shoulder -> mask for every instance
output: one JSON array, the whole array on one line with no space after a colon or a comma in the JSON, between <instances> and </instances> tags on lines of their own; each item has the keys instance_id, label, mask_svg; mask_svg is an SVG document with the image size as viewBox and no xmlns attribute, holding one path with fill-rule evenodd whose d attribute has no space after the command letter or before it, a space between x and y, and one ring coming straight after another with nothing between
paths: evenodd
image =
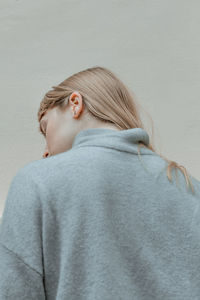
<instances>
[{"instance_id":1,"label":"shoulder","mask_svg":"<svg viewBox=\"0 0 200 300\"><path fill-rule=\"evenodd\" d=\"M22 182L24 180L34 187L37 186L38 191L45 194L48 193L48 189L53 185L56 186L63 177L69 182L71 181L75 174L83 172L87 166L89 169L89 162L93 160L93 155L94 151L90 148L84 147L79 147L81 148L72 149L46 158L33 161L28 163L18 170L14 177L12 181L17 182Z\"/></svg>"},{"instance_id":2,"label":"shoulder","mask_svg":"<svg viewBox=\"0 0 200 300\"><path fill-rule=\"evenodd\" d=\"M26 176L37 182L38 180L42 178L43 175L47 175L50 173L54 172L63 164L70 164L71 159L72 159L75 153L76 156L76 151L74 151L68 150L70 151L63 152L46 158L42 158L28 163L19 169L14 177L26 177Z\"/></svg>"}]
</instances>

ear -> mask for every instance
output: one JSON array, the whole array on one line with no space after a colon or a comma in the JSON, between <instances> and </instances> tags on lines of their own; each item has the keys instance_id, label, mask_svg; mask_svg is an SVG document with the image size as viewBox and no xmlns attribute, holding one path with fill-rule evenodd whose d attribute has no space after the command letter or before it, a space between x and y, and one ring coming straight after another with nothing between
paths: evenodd
<instances>
[{"instance_id":1,"label":"ear","mask_svg":"<svg viewBox=\"0 0 200 300\"><path fill-rule=\"evenodd\" d=\"M72 113L73 113L73 118L78 118L81 113L83 110L83 100L81 95L78 91L74 91L70 96L69 101Z\"/></svg>"}]
</instances>

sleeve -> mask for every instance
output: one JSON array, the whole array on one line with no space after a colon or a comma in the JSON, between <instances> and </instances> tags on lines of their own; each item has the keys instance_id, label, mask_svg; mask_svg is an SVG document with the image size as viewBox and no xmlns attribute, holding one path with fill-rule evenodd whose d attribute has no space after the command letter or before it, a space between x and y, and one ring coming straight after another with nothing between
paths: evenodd
<instances>
[{"instance_id":1,"label":"sleeve","mask_svg":"<svg viewBox=\"0 0 200 300\"><path fill-rule=\"evenodd\" d=\"M37 271L33 269L29 266L19 257L14 253L7 248L2 244L0 244L0 299L3 300L9 299L10 300L25 300L29 299L40 300L45 299L45 296L42 276Z\"/></svg>"},{"instance_id":2,"label":"sleeve","mask_svg":"<svg viewBox=\"0 0 200 300\"><path fill-rule=\"evenodd\" d=\"M11 182L7 196L1 222L0 227L0 299L18 300L29 299L41 300L45 299L45 292L43 272L42 241L42 212L40 199L37 186L30 171L27 171L27 168L22 168L17 173Z\"/></svg>"}]
</instances>

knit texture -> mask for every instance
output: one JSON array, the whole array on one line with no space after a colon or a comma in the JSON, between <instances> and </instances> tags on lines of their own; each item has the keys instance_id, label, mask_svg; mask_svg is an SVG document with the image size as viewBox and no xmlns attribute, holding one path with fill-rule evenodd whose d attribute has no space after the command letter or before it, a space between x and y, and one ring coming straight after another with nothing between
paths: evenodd
<instances>
[{"instance_id":1,"label":"knit texture","mask_svg":"<svg viewBox=\"0 0 200 300\"><path fill-rule=\"evenodd\" d=\"M20 169L12 179L7 196L0 226L0 300L44 300L162 300L200 300L200 182L191 176L195 194L188 190L184 175L178 170L178 183L174 169L172 173L172 183L168 180L166 172L166 161L149 149L141 148L141 157L138 153L138 142L149 144L149 135L143 128L135 128L121 131L103 128L84 129L76 135L71 150L31 162Z\"/></svg>"}]
</instances>

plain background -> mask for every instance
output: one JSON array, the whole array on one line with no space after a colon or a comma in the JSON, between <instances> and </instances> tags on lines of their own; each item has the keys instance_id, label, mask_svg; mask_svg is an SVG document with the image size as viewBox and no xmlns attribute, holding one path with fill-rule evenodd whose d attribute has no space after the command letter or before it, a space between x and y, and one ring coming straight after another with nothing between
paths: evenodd
<instances>
[{"instance_id":1,"label":"plain background","mask_svg":"<svg viewBox=\"0 0 200 300\"><path fill-rule=\"evenodd\" d=\"M155 143L157 150L170 159L184 165L193 176L200 180L200 69L200 20L199 16L200 4L199 0L134 1L130 0L114 1L105 0L97 1L86 1L42 0L38 1L22 0L0 0L1 95L0 100L1 107L0 112L1 163L0 182L0 215L2 214L10 182L18 170L31 161L41 159L46 142L38 130L37 111L43 96L54 85L58 84L69 76L86 68L98 65L106 67L115 72L134 93L141 104L152 117L155 133Z\"/></svg>"}]
</instances>

